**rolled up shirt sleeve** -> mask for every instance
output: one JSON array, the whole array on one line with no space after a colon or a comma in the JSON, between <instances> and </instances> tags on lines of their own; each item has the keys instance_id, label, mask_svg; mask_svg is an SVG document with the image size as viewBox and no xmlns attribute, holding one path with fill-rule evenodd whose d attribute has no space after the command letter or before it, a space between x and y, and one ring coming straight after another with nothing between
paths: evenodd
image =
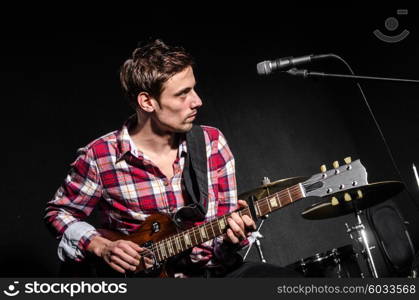
<instances>
[{"instance_id":1,"label":"rolled up shirt sleeve","mask_svg":"<svg viewBox=\"0 0 419 300\"><path fill-rule=\"evenodd\" d=\"M80 261L85 258L86 250L90 242L98 233L93 226L83 221L92 211L102 196L102 187L96 162L92 151L86 148L82 148L78 150L78 158L71 164L71 168L64 182L57 191L51 201L47 203L44 219L47 226L60 242L58 248L58 256L62 261L71 260Z\"/></svg>"},{"instance_id":2,"label":"rolled up shirt sleeve","mask_svg":"<svg viewBox=\"0 0 419 300\"><path fill-rule=\"evenodd\" d=\"M88 223L79 221L80 222L75 222L68 226L61 238L60 242L58 246L58 256L61 261L74 260L78 261L82 260L85 256L84 252L91 240L95 236L99 234L94 227Z\"/></svg>"}]
</instances>

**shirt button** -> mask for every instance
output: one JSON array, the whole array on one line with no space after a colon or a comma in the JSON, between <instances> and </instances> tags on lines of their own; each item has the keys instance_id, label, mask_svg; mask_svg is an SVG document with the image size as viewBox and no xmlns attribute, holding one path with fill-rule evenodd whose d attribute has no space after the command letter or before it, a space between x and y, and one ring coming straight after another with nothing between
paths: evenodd
<instances>
[{"instance_id":1,"label":"shirt button","mask_svg":"<svg viewBox=\"0 0 419 300\"><path fill-rule=\"evenodd\" d=\"M168 186L169 184L168 180L166 179L163 180L165 186Z\"/></svg>"}]
</instances>

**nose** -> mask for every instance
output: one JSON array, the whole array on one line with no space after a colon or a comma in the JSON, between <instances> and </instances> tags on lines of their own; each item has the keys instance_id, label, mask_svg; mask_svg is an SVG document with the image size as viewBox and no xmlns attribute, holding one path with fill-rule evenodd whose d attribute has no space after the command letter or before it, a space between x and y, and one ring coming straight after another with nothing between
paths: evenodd
<instances>
[{"instance_id":1,"label":"nose","mask_svg":"<svg viewBox=\"0 0 419 300\"><path fill-rule=\"evenodd\" d=\"M193 90L193 98L191 104L192 108L195 109L193 108L198 108L202 106L203 104L201 99L198 94L197 94L195 90Z\"/></svg>"}]
</instances>

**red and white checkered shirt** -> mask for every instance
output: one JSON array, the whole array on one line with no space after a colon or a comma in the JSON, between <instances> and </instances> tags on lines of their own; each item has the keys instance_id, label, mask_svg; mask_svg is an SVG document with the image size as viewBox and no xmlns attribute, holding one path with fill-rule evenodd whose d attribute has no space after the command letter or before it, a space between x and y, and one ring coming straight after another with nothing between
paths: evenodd
<instances>
[{"instance_id":1,"label":"red and white checkered shirt","mask_svg":"<svg viewBox=\"0 0 419 300\"><path fill-rule=\"evenodd\" d=\"M185 191L181 183L187 145L185 139L181 139L178 150L178 155L173 165L175 175L169 180L150 159L135 147L128 131L132 123L137 121L135 117L129 119L120 130L112 132L97 139L79 150L77 159L71 164L71 169L64 182L46 208L45 221L60 240L58 254L61 260L71 259L79 261L84 259L87 247L93 237L99 234L93 226L83 221L98 204L104 212L104 226L128 234L136 231L150 214L157 213L172 214L185 205ZM205 222L231 212L237 208L237 194L234 158L222 133L217 128L203 126L206 145L208 176L208 209ZM192 262L205 262L209 265L217 265L214 248L223 241L220 237L194 248L191 254Z\"/></svg>"}]
</instances>

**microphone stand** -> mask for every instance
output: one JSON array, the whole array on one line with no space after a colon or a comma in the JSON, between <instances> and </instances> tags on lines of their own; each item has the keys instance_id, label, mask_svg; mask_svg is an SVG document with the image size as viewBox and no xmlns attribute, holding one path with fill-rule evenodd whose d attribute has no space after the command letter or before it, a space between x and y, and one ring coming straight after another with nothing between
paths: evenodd
<instances>
[{"instance_id":1,"label":"microphone stand","mask_svg":"<svg viewBox=\"0 0 419 300\"><path fill-rule=\"evenodd\" d=\"M354 75L341 74L329 73L310 71L305 69L301 69L293 68L292 69L282 72L295 76L300 76L305 78L312 77L320 77L324 78L327 77L337 78L354 79L369 80L390 81L396 82L415 83L419 83L419 80L399 78L383 77L368 76Z\"/></svg>"},{"instance_id":2,"label":"microphone stand","mask_svg":"<svg viewBox=\"0 0 419 300\"><path fill-rule=\"evenodd\" d=\"M293 68L286 71L282 71L282 73L286 73L290 75L297 76L305 78L311 77L324 78L334 78L351 79L356 80L356 84L361 94L365 104L374 122L384 144L390 159L400 179L404 181L400 171L395 161L394 157L380 126L371 108L364 92L358 80L371 80L389 82L412 83L419 83L419 80L414 79L396 78L386 77L366 76L356 75L348 63L344 59L339 56L335 54L326 54L325 57L337 59L338 60L345 64L349 71L350 71L351 75L345 74L340 74L320 72L310 71L305 69L301 69ZM419 210L419 204L414 198L407 188L406 191L415 207Z\"/></svg>"},{"instance_id":3,"label":"microphone stand","mask_svg":"<svg viewBox=\"0 0 419 300\"><path fill-rule=\"evenodd\" d=\"M331 54L330 57L333 57L343 62L348 68L353 75L310 71L305 69L301 69L293 68L282 72L295 76L299 76L305 78L311 77L332 78L338 78L360 80L371 80L392 82L411 83L419 83L419 80L412 79L398 78L383 77L369 76L355 75L352 69L346 61L337 55ZM354 228L348 228L348 233L351 233L353 230L357 230L359 236L358 241L363 244L369 268L371 273L374 278L378 278L377 270L374 263L371 251L372 248L369 245L364 226L360 217L360 210L356 214L359 223ZM361 93L367 107L374 121L377 128L386 148L393 165L400 178L403 178L400 171L395 162L394 158L385 138L380 126L373 113L360 84L357 81L357 85ZM417 208L419 204L414 201L412 196L407 189L407 191L411 199ZM415 172L415 168L413 164L414 170Z\"/></svg>"}]
</instances>

